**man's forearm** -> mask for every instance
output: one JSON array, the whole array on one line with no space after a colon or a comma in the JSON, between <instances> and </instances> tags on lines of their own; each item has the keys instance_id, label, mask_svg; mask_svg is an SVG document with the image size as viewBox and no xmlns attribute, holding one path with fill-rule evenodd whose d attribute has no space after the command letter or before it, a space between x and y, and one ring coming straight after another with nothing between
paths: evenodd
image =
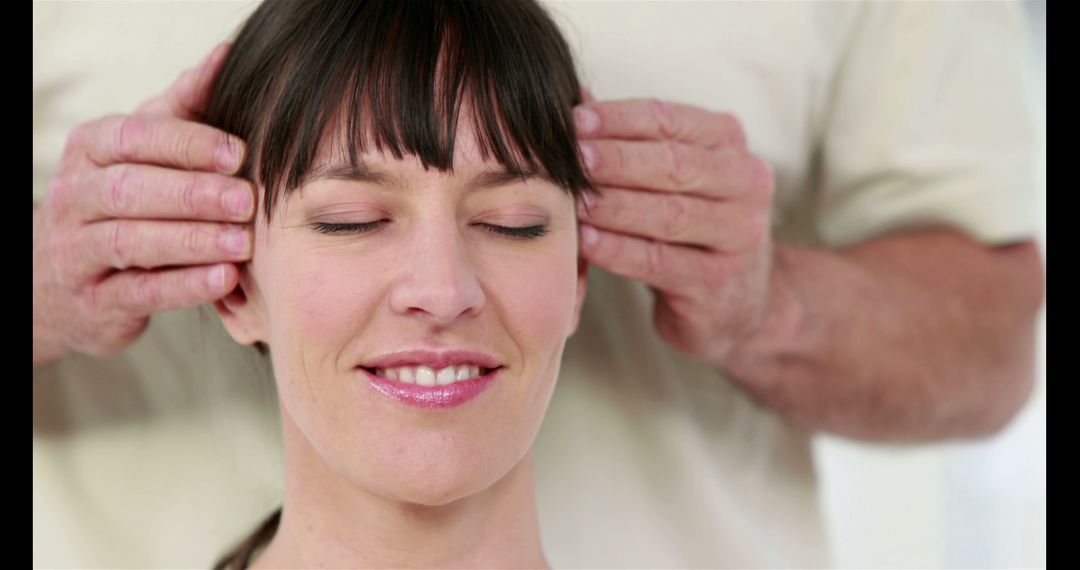
<instances>
[{"instance_id":1,"label":"man's forearm","mask_svg":"<svg viewBox=\"0 0 1080 570\"><path fill-rule=\"evenodd\" d=\"M951 230L919 230L875 240L839 252L776 244L768 314L759 331L729 356L723 368L758 401L806 428L869 441L914 442L956 437L981 437L994 433L1011 419L1027 399L1034 382L1034 322L1043 297L1043 269L1037 253L1030 244L992 250Z\"/></svg>"}]
</instances>

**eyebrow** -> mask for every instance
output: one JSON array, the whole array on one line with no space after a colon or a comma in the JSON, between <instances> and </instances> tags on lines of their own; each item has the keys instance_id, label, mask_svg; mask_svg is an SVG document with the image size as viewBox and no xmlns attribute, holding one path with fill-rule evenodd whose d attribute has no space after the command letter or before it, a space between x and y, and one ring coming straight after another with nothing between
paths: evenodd
<instances>
[{"instance_id":1,"label":"eyebrow","mask_svg":"<svg viewBox=\"0 0 1080 570\"><path fill-rule=\"evenodd\" d=\"M301 180L301 186L314 181L326 179L369 183L390 188L402 189L406 186L400 178L386 171L374 167L359 159L355 166L348 163L332 163L315 168ZM517 182L524 182L531 179L535 179L558 185L554 179L545 173L530 171L516 174L504 169L481 172L472 177L465 187L478 190L494 188Z\"/></svg>"}]
</instances>

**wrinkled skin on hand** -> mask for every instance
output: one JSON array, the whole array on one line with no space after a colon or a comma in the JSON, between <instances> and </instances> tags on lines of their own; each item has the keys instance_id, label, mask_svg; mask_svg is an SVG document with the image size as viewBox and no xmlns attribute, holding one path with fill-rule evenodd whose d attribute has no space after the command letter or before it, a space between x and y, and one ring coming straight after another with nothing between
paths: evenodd
<instances>
[{"instance_id":1,"label":"wrinkled skin on hand","mask_svg":"<svg viewBox=\"0 0 1080 570\"><path fill-rule=\"evenodd\" d=\"M214 301L234 289L240 276L236 264L251 258L251 221L254 211L255 190L251 183L233 176L246 152L242 141L198 122L229 45L221 44L198 66L183 73L167 91L143 104L134 114L109 116L80 125L68 136L58 170L41 205L34 212L34 331L35 365L73 351L105 356L123 350L141 334L153 314Z\"/></svg>"},{"instance_id":2,"label":"wrinkled skin on hand","mask_svg":"<svg viewBox=\"0 0 1080 570\"><path fill-rule=\"evenodd\" d=\"M771 166L748 151L743 127L733 115L653 99L610 101L595 101L586 93L585 102L575 109L580 146L592 179L603 196L578 212L582 222L583 252L587 260L611 272L646 283L656 293L655 323L660 336L680 352L720 366L735 348L758 329L766 313L773 254L770 220L776 186Z\"/></svg>"}]
</instances>

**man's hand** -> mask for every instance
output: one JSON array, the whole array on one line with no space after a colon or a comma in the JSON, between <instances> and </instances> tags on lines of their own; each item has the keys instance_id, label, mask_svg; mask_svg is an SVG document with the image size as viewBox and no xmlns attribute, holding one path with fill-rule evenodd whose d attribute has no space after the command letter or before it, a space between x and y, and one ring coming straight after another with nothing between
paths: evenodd
<instances>
[{"instance_id":1,"label":"man's hand","mask_svg":"<svg viewBox=\"0 0 1080 570\"><path fill-rule=\"evenodd\" d=\"M251 258L251 220L254 212L255 192L251 183L231 176L240 166L245 148L241 140L198 122L229 46L221 44L198 66L182 74L167 92L143 104L135 114L111 116L81 125L70 134L57 173L41 206L34 210L34 367L74 351L106 356L123 350L141 334L152 314L207 303L224 296L236 286L239 274L234 264Z\"/></svg>"},{"instance_id":2,"label":"man's hand","mask_svg":"<svg viewBox=\"0 0 1080 570\"><path fill-rule=\"evenodd\" d=\"M985 437L1002 429L1021 410L1033 387L1035 319L1044 296L1043 264L1033 242L994 247L978 243L958 230L931 226L883 235L840 251L772 243L768 228L775 184L767 166L746 151L744 135L734 117L654 100L586 103L576 110L583 155L596 158L590 173L604 197L581 213L584 256L607 270L650 284L657 294L655 321L660 335L678 350L719 366L753 398L801 427L869 441L911 442L960 437ZM589 245L590 224L598 239Z\"/></svg>"},{"instance_id":3,"label":"man's hand","mask_svg":"<svg viewBox=\"0 0 1080 570\"><path fill-rule=\"evenodd\" d=\"M758 328L767 308L772 253L771 214L775 184L770 166L747 150L745 134L738 120L731 115L653 99L595 102L586 95L586 102L575 109L581 148L592 178L604 196L581 211L583 252L587 260L608 270L649 284L657 294L655 320L659 335L681 352L721 366L732 348Z\"/></svg>"}]
</instances>

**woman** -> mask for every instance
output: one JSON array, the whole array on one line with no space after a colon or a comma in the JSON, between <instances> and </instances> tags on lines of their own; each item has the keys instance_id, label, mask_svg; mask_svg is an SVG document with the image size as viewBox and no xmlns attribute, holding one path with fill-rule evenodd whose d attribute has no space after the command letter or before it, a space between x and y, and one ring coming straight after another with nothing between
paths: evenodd
<instances>
[{"instance_id":1,"label":"woman","mask_svg":"<svg viewBox=\"0 0 1080 570\"><path fill-rule=\"evenodd\" d=\"M548 567L540 543L533 488L531 448L555 385L565 341L576 329L586 288L586 265L579 257L575 202L592 189L577 153L571 112L581 93L568 47L545 12L532 1L374 2L269 0L242 27L215 86L206 120L248 141L248 162L241 171L261 189L253 256L233 294L214 305L235 341L255 345L271 359L278 389L286 464L286 491L282 509L218 563L219 567Z\"/></svg>"}]
</instances>

